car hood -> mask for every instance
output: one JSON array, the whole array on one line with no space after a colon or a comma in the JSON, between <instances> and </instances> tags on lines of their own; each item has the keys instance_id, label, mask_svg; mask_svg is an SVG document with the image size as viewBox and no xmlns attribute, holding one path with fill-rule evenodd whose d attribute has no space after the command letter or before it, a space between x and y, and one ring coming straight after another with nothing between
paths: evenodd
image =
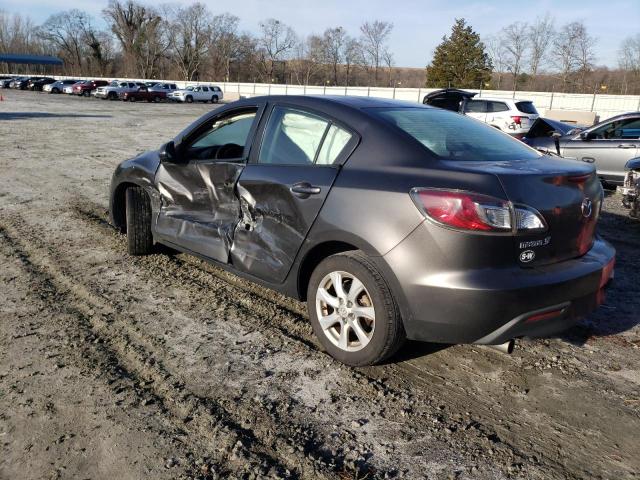
<instances>
[{"instance_id":1,"label":"car hood","mask_svg":"<svg viewBox=\"0 0 640 480\"><path fill-rule=\"evenodd\" d=\"M435 91L430 93L425 96L423 102L424 104L455 111L459 111L461 103L465 103L476 95L476 93L462 90L449 88Z\"/></svg>"}]
</instances>

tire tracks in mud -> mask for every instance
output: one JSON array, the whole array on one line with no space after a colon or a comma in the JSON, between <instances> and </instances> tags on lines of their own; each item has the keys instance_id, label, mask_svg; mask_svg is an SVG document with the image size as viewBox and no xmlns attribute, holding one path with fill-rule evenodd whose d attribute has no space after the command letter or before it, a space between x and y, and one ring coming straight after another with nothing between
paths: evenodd
<instances>
[{"instance_id":1,"label":"tire tracks in mud","mask_svg":"<svg viewBox=\"0 0 640 480\"><path fill-rule=\"evenodd\" d=\"M482 433L482 438L490 440L480 444L489 449L505 448L515 465L533 463L546 469L545 478L550 475L549 468L562 478L592 476L598 471L613 473L619 471L613 452L609 461L594 465L591 456L598 454L594 449L589 450L589 440L580 429L562 418L554 418L552 411L546 412L551 429L558 435L550 437L540 430L529 428L526 421L521 421L517 412L496 406L494 399L476 395L473 388L447 376L446 371L429 372L410 361L376 367L353 370L354 387L369 383L377 390L397 401L394 409L400 412L419 397L430 399L421 407L429 419L435 414L435 419L441 419L456 431L464 431L471 425ZM260 328L272 331L314 350L317 345L305 314L301 313L305 306L255 284L245 281L234 275L187 254L171 256L170 272L153 270L157 274L179 278L187 285L192 279L204 289L231 291L240 289L247 298L230 295L236 305L240 300L248 305L260 303L260 310L250 309L250 318L259 320ZM81 208L73 207L75 212L113 232L113 228L106 220L106 210L97 204L83 200ZM518 353L526 365L544 361L549 352L541 352L540 348L560 353L556 346L539 347L534 345ZM580 371L577 375L586 380L601 385L601 390L607 390L608 379L602 374L584 376L589 372ZM496 353L475 347L483 361L495 362ZM456 365L460 353L441 352L442 361ZM523 366L508 357L500 359L508 369L518 369ZM473 418L458 415L473 409ZM576 453L569 455L565 453L566 448L574 448ZM555 383L560 386L566 382L559 377ZM630 408L622 408L625 413L633 415ZM447 435L438 435L444 442L448 441ZM472 437L468 439L477 445L478 439ZM576 440L585 448L575 448ZM614 450L615 439L611 439L610 447ZM515 372L516 377L523 373ZM499 399L508 401L508 397Z\"/></svg>"},{"instance_id":2,"label":"tire tracks in mud","mask_svg":"<svg viewBox=\"0 0 640 480\"><path fill-rule=\"evenodd\" d=\"M270 469L272 474L284 478L309 478L318 479L335 478L340 473L352 478L355 472L343 471L342 467L337 471L298 453L296 446L277 435L272 439L261 439L259 433L240 425L237 417L246 418L254 412L229 412L223 404L216 399L199 397L192 392L185 392L180 382L171 382L172 376L164 367L158 356L143 347L141 337L134 339L126 323L121 316L102 299L74 281L49 260L48 254L40 250L42 246L27 248L21 240L26 232L16 230L5 222L0 227L0 238L21 262L25 270L32 279L35 288L53 292L47 298L53 297L56 303L65 302L64 310L78 320L76 327L80 337L91 340L89 347L95 355L104 359L99 365L111 365L110 373L113 378L130 378L144 394L147 404L150 398L161 405L162 410L171 416L171 420L177 431L185 431L190 437L189 442L195 450L202 449L202 445L212 446L199 455L214 458L217 473L226 474L245 471L248 462L255 469ZM259 421L274 428L281 427L261 417ZM226 445L222 453L212 445ZM30 236L29 240L32 244L36 238ZM295 440L305 442L300 437Z\"/></svg>"},{"instance_id":3,"label":"tire tracks in mud","mask_svg":"<svg viewBox=\"0 0 640 480\"><path fill-rule=\"evenodd\" d=\"M398 413L409 410L415 414L415 425L418 430L422 426L429 430L425 423L447 424L454 432L464 432L463 437L473 445L470 450L478 452L483 449L502 450L508 465L524 466L535 455L537 461L529 468L544 467L557 471L558 478L566 478L561 458L548 453L541 439L528 438L533 451L525 452L505 439L504 430L500 434L486 423L467 418L459 417L450 412L466 412L469 408L469 393L460 386L448 384L447 378L417 370L410 363L352 370L352 381L358 389L369 386L370 396L376 397L381 391L387 399L386 404ZM152 274L176 280L183 286L209 292L213 295L222 291L233 295L224 295L233 300L234 307L243 306L243 313L256 322L255 327L278 334L300 345L303 351L311 350L314 355L325 355L318 352L311 328L305 315L299 312L302 308L282 302L280 294L268 292L259 285L244 284L241 279L187 254L168 256L161 268L143 258L136 259L144 269L150 269ZM83 200L72 205L72 210L79 218L108 233L125 249L124 238L107 222L104 208L96 204ZM474 410L495 425L502 423L490 405L475 398ZM450 442L450 434L439 431L435 435L444 442ZM434 382L430 383L418 377L426 373ZM248 298L232 294L235 289L241 290ZM492 460L498 462L501 455L497 454ZM256 303L260 304L260 309L250 308ZM415 406L419 397L421 406ZM420 410L422 415L415 412L416 408Z\"/></svg>"}]
</instances>

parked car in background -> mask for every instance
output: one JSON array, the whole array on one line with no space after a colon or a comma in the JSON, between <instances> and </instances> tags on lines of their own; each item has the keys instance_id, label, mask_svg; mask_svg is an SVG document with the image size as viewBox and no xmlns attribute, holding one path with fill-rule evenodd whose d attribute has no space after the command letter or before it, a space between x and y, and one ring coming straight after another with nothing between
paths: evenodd
<instances>
[{"instance_id":1,"label":"parked car in background","mask_svg":"<svg viewBox=\"0 0 640 480\"><path fill-rule=\"evenodd\" d=\"M176 84L172 83L157 83L147 89L151 92L160 92L165 93L165 96L177 90L178 90L178 88Z\"/></svg>"},{"instance_id":2,"label":"parked car in background","mask_svg":"<svg viewBox=\"0 0 640 480\"><path fill-rule=\"evenodd\" d=\"M14 77L5 77L1 79L0 80L0 88L5 88L3 89L11 88L11 83L17 79L19 77L12 76Z\"/></svg>"},{"instance_id":3,"label":"parked car in background","mask_svg":"<svg viewBox=\"0 0 640 480\"><path fill-rule=\"evenodd\" d=\"M477 119L514 136L520 138L524 136L529 130L534 121L539 117L537 110L531 101L512 99L488 98L473 98L466 103L463 113Z\"/></svg>"},{"instance_id":4,"label":"parked car in background","mask_svg":"<svg viewBox=\"0 0 640 480\"><path fill-rule=\"evenodd\" d=\"M114 81L109 84L105 86L98 87L95 94L96 98L99 98L113 100L118 99L120 94L126 92L131 92L136 91L140 87L147 87L144 83L140 82L122 81Z\"/></svg>"},{"instance_id":5,"label":"parked car in background","mask_svg":"<svg viewBox=\"0 0 640 480\"><path fill-rule=\"evenodd\" d=\"M57 94L62 93L64 88L68 86L71 86L78 82L78 80L70 79L60 80L44 85L43 91L48 93Z\"/></svg>"},{"instance_id":6,"label":"parked car in background","mask_svg":"<svg viewBox=\"0 0 640 480\"><path fill-rule=\"evenodd\" d=\"M628 161L640 156L640 112L631 112L610 118L588 128L578 128L574 125L569 125L540 118L533 126L530 132L524 137L523 141L531 146L546 151L555 152L566 158L570 158L595 165L598 175L605 186L610 187L622 185L626 172L625 167Z\"/></svg>"},{"instance_id":7,"label":"parked car in background","mask_svg":"<svg viewBox=\"0 0 640 480\"><path fill-rule=\"evenodd\" d=\"M166 99L166 93L157 91L155 92L150 90L145 86L141 86L135 91L129 91L123 92L119 94L119 98L124 101L128 101L133 102L137 101L158 102L162 100Z\"/></svg>"},{"instance_id":8,"label":"parked car in background","mask_svg":"<svg viewBox=\"0 0 640 480\"><path fill-rule=\"evenodd\" d=\"M105 80L85 80L87 81L80 82L74 85L72 89L72 94L76 95L89 97L93 93L100 87L105 86L109 84L109 82Z\"/></svg>"},{"instance_id":9,"label":"parked car in background","mask_svg":"<svg viewBox=\"0 0 640 480\"><path fill-rule=\"evenodd\" d=\"M613 275L615 249L595 233L604 193L592 165L546 156L485 124L448 111L399 101L361 97L272 96L243 99L206 114L163 146L120 163L113 174L110 193L110 221L126 234L130 254L150 254L155 242L196 255L250 279L307 302L310 321L321 344L334 358L351 365L366 365L383 361L395 353L407 338L427 342L499 345L508 352L517 336L549 336L567 328L602 303L604 287Z\"/></svg>"},{"instance_id":10,"label":"parked car in background","mask_svg":"<svg viewBox=\"0 0 640 480\"><path fill-rule=\"evenodd\" d=\"M26 77L19 77L10 83L10 87L13 89L26 90L30 81L32 77L24 76Z\"/></svg>"},{"instance_id":11,"label":"parked car in background","mask_svg":"<svg viewBox=\"0 0 640 480\"><path fill-rule=\"evenodd\" d=\"M223 94L220 88L216 86L198 85L200 86L190 86L185 89L177 90L170 94L168 98L175 101L190 103L195 102L209 102L216 103L223 99Z\"/></svg>"},{"instance_id":12,"label":"parked car in background","mask_svg":"<svg viewBox=\"0 0 640 480\"><path fill-rule=\"evenodd\" d=\"M488 97L476 98L476 93L455 89L444 89L427 94L423 100L424 104L459 112L482 121L511 135L520 138L526 134L533 123L540 116L531 101Z\"/></svg>"},{"instance_id":13,"label":"parked car in background","mask_svg":"<svg viewBox=\"0 0 640 480\"><path fill-rule=\"evenodd\" d=\"M73 88L74 86L79 84L84 83L84 79L79 81L74 82L76 83L65 85L62 90L64 94L69 94L69 95L73 94Z\"/></svg>"},{"instance_id":14,"label":"parked car in background","mask_svg":"<svg viewBox=\"0 0 640 480\"><path fill-rule=\"evenodd\" d=\"M42 91L44 86L55 82L55 79L50 77L34 77L30 79L30 80L26 88L32 91Z\"/></svg>"}]
</instances>

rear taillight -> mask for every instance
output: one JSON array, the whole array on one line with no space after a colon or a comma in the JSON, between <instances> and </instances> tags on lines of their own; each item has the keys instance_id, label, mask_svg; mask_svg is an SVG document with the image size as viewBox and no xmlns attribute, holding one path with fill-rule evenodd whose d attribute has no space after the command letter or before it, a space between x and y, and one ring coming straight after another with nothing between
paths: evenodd
<instances>
[{"instance_id":1,"label":"rear taillight","mask_svg":"<svg viewBox=\"0 0 640 480\"><path fill-rule=\"evenodd\" d=\"M514 206L510 202L490 196L464 191L421 188L413 188L410 192L412 199L420 211L428 218L440 224L459 230L493 233L510 233L543 231L547 228L543 218L535 209L523 206Z\"/></svg>"},{"instance_id":2,"label":"rear taillight","mask_svg":"<svg viewBox=\"0 0 640 480\"><path fill-rule=\"evenodd\" d=\"M515 123L517 125L521 126L522 122L522 117L520 116L512 116L513 123Z\"/></svg>"}]
</instances>

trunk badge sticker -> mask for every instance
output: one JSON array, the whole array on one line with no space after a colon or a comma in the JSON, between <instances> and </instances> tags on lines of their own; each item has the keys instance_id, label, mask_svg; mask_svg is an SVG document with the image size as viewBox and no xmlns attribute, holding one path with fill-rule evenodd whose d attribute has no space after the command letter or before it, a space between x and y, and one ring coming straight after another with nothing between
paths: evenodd
<instances>
[{"instance_id":1,"label":"trunk badge sticker","mask_svg":"<svg viewBox=\"0 0 640 480\"><path fill-rule=\"evenodd\" d=\"M583 217L588 218L590 218L592 214L593 208L593 204L590 198L589 197L585 197L582 203L581 208Z\"/></svg>"},{"instance_id":2,"label":"trunk badge sticker","mask_svg":"<svg viewBox=\"0 0 640 480\"><path fill-rule=\"evenodd\" d=\"M520 261L524 263L528 263L534 260L535 258L535 252L532 250L526 250L522 252L521 252L519 257Z\"/></svg>"}]
</instances>

